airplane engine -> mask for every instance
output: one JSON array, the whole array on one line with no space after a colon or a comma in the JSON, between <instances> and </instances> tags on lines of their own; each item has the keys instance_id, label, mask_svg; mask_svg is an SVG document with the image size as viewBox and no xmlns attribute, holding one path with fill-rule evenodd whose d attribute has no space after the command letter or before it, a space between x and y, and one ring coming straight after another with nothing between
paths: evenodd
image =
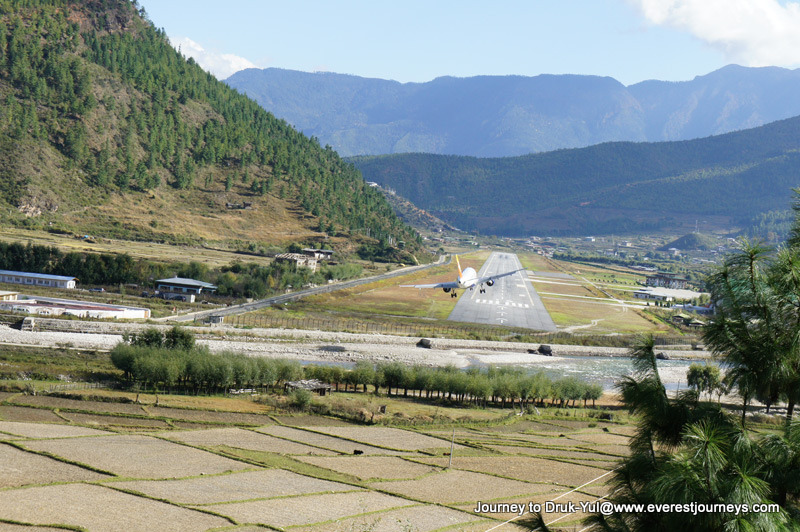
<instances>
[{"instance_id":1,"label":"airplane engine","mask_svg":"<svg viewBox=\"0 0 800 532\"><path fill-rule=\"evenodd\" d=\"M453 288L447 287L443 287L442 289L445 293L449 293L452 289Z\"/></svg>"},{"instance_id":2,"label":"airplane engine","mask_svg":"<svg viewBox=\"0 0 800 532\"><path fill-rule=\"evenodd\" d=\"M489 279L491 280L486 281L486 285L491 287L492 286L494 285L494 280L493 280Z\"/></svg>"}]
</instances>

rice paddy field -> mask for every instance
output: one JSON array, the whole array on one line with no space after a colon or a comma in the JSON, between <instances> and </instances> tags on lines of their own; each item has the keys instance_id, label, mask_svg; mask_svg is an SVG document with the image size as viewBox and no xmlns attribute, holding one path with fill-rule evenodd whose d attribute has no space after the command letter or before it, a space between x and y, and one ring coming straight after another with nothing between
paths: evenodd
<instances>
[{"instance_id":1,"label":"rice paddy field","mask_svg":"<svg viewBox=\"0 0 800 532\"><path fill-rule=\"evenodd\" d=\"M141 404L105 402L114 394L106 391L106 400L4 394L0 399L0 529L14 532L65 529L100 531L176 530L254 531L266 529L309 532L334 531L525 531L516 523L527 516L475 511L478 503L530 502L591 502L608 493L607 482L620 457L626 456L631 427L617 422L552 415L520 416L499 409L483 411L474 421L443 426L431 422L390 426L356 424L306 413L291 414L260 411L245 399L215 399L213 411L186 397L180 408L166 406L167 397L156 407L143 393ZM544 517L566 530L580 529L581 514L551 514Z\"/></svg>"}]
</instances>

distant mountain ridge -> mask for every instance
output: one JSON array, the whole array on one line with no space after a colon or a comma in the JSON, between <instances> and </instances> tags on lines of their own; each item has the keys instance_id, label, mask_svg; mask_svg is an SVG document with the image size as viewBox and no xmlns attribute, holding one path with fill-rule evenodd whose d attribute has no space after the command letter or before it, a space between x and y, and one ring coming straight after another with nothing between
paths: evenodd
<instances>
[{"instance_id":1,"label":"distant mountain ridge","mask_svg":"<svg viewBox=\"0 0 800 532\"><path fill-rule=\"evenodd\" d=\"M647 81L627 86L609 77L575 75L443 77L424 83L406 83L331 73L309 73L279 69L246 69L228 78L225 83L255 99L262 107L345 156L418 152L485 157L515 156L558 149L582 147L609 141L653 142L699 138L754 127L800 114L800 71L774 67L750 68L731 65L685 82Z\"/></svg>"},{"instance_id":2,"label":"distant mountain ridge","mask_svg":"<svg viewBox=\"0 0 800 532\"><path fill-rule=\"evenodd\" d=\"M768 213L788 210L791 199L791 189L800 186L800 116L746 130L687 141L650 143L612 142L583 148L504 158L482 158L415 153L349 158L366 179L392 189L421 208L459 228L480 233L513 236L537 235L628 234L662 230L688 232L698 220L726 228L751 225L753 220Z\"/></svg>"}]
</instances>

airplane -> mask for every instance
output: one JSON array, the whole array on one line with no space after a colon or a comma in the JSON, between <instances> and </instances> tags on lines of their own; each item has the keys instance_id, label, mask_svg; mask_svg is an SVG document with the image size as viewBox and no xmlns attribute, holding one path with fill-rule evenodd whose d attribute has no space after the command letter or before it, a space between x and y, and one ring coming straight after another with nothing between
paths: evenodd
<instances>
[{"instance_id":1,"label":"airplane","mask_svg":"<svg viewBox=\"0 0 800 532\"><path fill-rule=\"evenodd\" d=\"M446 293L450 293L450 297L457 297L456 289L468 289L473 290L476 285L479 285L479 289L480 293L485 293L484 285L491 287L497 279L512 275L524 269L521 269L490 276L479 278L475 269L468 267L462 270L458 256L455 255L459 273L458 278L453 282L446 282L433 284L413 285L400 285L400 287L427 288L440 288Z\"/></svg>"}]
</instances>

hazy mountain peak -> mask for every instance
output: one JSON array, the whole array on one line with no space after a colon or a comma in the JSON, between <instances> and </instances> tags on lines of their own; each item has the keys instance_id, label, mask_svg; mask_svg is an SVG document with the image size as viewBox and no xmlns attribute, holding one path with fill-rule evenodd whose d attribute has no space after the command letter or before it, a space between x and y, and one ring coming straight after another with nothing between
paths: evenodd
<instances>
[{"instance_id":1,"label":"hazy mountain peak","mask_svg":"<svg viewBox=\"0 0 800 532\"><path fill-rule=\"evenodd\" d=\"M644 81L627 87L612 77L567 74L457 77L443 76L424 83L408 83L331 73L309 73L280 69L249 69L231 76L226 83L252 96L268 110L345 155L415 152L481 156L506 156L585 146L610 141L645 141L686 140L748 128L800 114L800 71L774 67L754 68L731 65L684 82Z\"/></svg>"}]
</instances>

